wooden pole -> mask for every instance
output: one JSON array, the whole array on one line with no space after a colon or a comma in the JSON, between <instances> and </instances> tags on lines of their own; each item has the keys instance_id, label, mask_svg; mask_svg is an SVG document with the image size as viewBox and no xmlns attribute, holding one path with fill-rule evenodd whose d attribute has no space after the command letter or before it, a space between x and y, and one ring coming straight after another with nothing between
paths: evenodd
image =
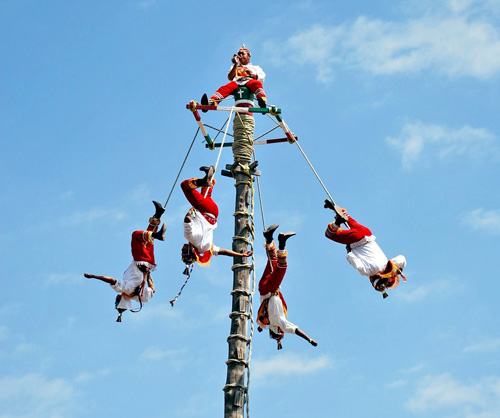
<instances>
[{"instance_id":1,"label":"wooden pole","mask_svg":"<svg viewBox=\"0 0 500 418\"><path fill-rule=\"evenodd\" d=\"M252 268L252 264L250 258L243 264L244 258L234 257L233 270L232 311L230 315L231 321L231 327L228 342L229 353L228 353L226 386L224 387L225 397L224 418L243 418L247 392L247 386L245 380L245 373L248 366L247 360L247 351L250 341L248 334L248 322L251 318L249 306L251 290L250 272ZM248 245L253 241L253 224L249 212L252 203L251 174L242 170L234 171L236 182L235 227L235 235L233 239L233 250L239 252L248 250Z\"/></svg>"}]
</instances>

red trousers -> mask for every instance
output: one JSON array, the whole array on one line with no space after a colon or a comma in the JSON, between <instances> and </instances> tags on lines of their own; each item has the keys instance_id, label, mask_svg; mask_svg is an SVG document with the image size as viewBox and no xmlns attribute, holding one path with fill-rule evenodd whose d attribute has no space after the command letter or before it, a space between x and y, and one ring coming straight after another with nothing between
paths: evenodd
<instances>
[{"instance_id":1,"label":"red trousers","mask_svg":"<svg viewBox=\"0 0 500 418\"><path fill-rule=\"evenodd\" d=\"M217 218L219 213L218 207L211 197L213 189L213 185L208 188L208 192L205 198L205 194L207 191L207 187L202 187L201 193L197 191L193 179L184 180L181 184L181 187L187 199L191 205L202 213L209 213L213 215Z\"/></svg>"},{"instance_id":2,"label":"red trousers","mask_svg":"<svg viewBox=\"0 0 500 418\"><path fill-rule=\"evenodd\" d=\"M219 102L220 101L233 93L233 91L240 87L235 81L232 81L227 84L222 86L211 96L211 100L215 100ZM256 98L266 97L266 95L261 81L253 79L249 79L245 85L247 87L255 94Z\"/></svg>"},{"instance_id":3,"label":"red trousers","mask_svg":"<svg viewBox=\"0 0 500 418\"><path fill-rule=\"evenodd\" d=\"M366 227L356 221L348 215L348 222L350 229L337 229L336 231L329 225L325 233L325 236L333 241L346 245L352 244L362 239L363 237L372 235L372 232Z\"/></svg>"},{"instance_id":4,"label":"red trousers","mask_svg":"<svg viewBox=\"0 0 500 418\"><path fill-rule=\"evenodd\" d=\"M273 250L268 250L269 254L270 261L267 263L264 271L262 277L259 282L259 294L264 295L270 292L275 293L279 288L284 278L287 268L286 256L280 258L279 263L276 253L276 249L271 249ZM272 272L271 269L270 263L272 266Z\"/></svg>"}]
</instances>

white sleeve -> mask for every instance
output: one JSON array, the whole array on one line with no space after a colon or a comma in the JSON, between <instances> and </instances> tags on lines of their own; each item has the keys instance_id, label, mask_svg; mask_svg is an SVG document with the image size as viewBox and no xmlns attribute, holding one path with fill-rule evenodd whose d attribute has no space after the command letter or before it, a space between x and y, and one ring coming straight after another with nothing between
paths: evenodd
<instances>
[{"instance_id":1,"label":"white sleeve","mask_svg":"<svg viewBox=\"0 0 500 418\"><path fill-rule=\"evenodd\" d=\"M218 255L220 248L221 247L219 247L214 244L212 248L213 252L213 256L218 256Z\"/></svg>"},{"instance_id":2,"label":"white sleeve","mask_svg":"<svg viewBox=\"0 0 500 418\"><path fill-rule=\"evenodd\" d=\"M369 273L365 266L360 258L358 258L352 251L347 254L346 258L349 263L352 266L359 271L361 275L369 276Z\"/></svg>"},{"instance_id":3,"label":"white sleeve","mask_svg":"<svg viewBox=\"0 0 500 418\"><path fill-rule=\"evenodd\" d=\"M253 66L256 74L257 74L258 78L258 80L262 82L262 84L265 80L266 74L262 69L260 66Z\"/></svg>"}]
</instances>

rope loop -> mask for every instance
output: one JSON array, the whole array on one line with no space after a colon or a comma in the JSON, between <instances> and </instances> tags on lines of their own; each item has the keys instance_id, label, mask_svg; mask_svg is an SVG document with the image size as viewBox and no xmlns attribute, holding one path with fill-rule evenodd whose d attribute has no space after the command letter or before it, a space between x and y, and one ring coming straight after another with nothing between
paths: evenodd
<instances>
[{"instance_id":1,"label":"rope loop","mask_svg":"<svg viewBox=\"0 0 500 418\"><path fill-rule=\"evenodd\" d=\"M248 390L248 388L246 386L238 384L226 384L223 388L222 390L225 391L229 389L233 389L237 388L242 390L246 393Z\"/></svg>"},{"instance_id":2,"label":"rope loop","mask_svg":"<svg viewBox=\"0 0 500 418\"><path fill-rule=\"evenodd\" d=\"M237 363L242 364L246 367L248 367L249 366L248 361L244 360L236 359L228 359L226 362L227 365Z\"/></svg>"},{"instance_id":3,"label":"rope loop","mask_svg":"<svg viewBox=\"0 0 500 418\"><path fill-rule=\"evenodd\" d=\"M245 341L246 343L250 343L250 339L248 337L238 334L231 334L227 339L229 343L230 338L231 339L239 339ZM230 358L229 360L231 360Z\"/></svg>"},{"instance_id":4,"label":"rope loop","mask_svg":"<svg viewBox=\"0 0 500 418\"><path fill-rule=\"evenodd\" d=\"M252 264L236 264L231 267L231 268L233 271L239 268L243 268L254 269L254 265Z\"/></svg>"}]
</instances>

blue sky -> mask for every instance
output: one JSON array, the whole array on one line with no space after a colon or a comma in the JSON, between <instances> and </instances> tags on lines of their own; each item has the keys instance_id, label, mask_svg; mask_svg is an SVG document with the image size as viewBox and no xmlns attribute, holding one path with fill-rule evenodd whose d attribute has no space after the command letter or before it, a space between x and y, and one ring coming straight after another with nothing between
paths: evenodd
<instances>
[{"instance_id":1,"label":"blue sky","mask_svg":"<svg viewBox=\"0 0 500 418\"><path fill-rule=\"evenodd\" d=\"M265 334L254 334L250 372L250 416L262 418L277 416L303 417L492 418L500 415L500 356L498 258L500 227L500 125L498 117L500 85L500 2L492 0L342 2L311 1L258 3L247 9L233 2L177 3L160 0L86 2L3 0L0 4L0 137L2 142L0 211L3 297L0 306L0 418L149 417L223 417L223 387L225 382L232 280L231 259L219 256L208 269L197 268L174 309L168 303L185 280L180 254L183 216L189 207L177 184L166 210L167 240L157 245L156 297L138 314L125 313L122 324L115 323L114 292L101 282L85 280L84 271L119 278L130 262L130 233L145 226L153 208L151 200L166 201L197 126L185 104L224 84L232 55L244 42L252 52L252 61L267 72L265 86L269 102L277 105L334 199L359 221L370 227L387 256L406 255L408 279L384 301L345 260L345 249L323 237L332 213L322 208L325 193L297 148L289 143L257 147L266 222L298 233L289 242L289 269L282 288L289 307L289 319L320 343L315 349L294 335L286 335L281 352ZM229 248L233 234L234 182L219 175L214 197L221 208L215 244ZM199 136L180 178L198 175L198 166L215 163L217 154L205 148ZM256 213L256 269L259 276L265 263L260 214ZM226 114L202 114L205 122L220 127ZM256 116L258 134L273 126L266 117ZM233 162L230 150L223 151L220 166Z\"/></svg>"}]
</instances>

